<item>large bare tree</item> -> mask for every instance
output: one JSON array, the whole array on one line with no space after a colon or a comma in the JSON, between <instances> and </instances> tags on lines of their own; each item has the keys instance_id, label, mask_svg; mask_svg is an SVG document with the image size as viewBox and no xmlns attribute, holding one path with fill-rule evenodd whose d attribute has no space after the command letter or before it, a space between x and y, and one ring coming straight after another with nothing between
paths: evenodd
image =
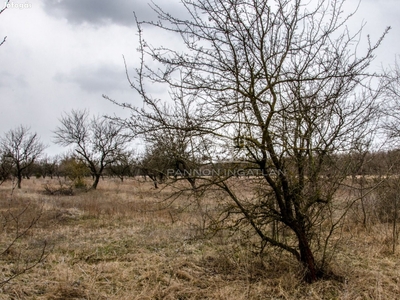
<instances>
[{"instance_id":1,"label":"large bare tree","mask_svg":"<svg viewBox=\"0 0 400 300\"><path fill-rule=\"evenodd\" d=\"M43 152L46 147L39 139L36 133L31 133L29 128L22 125L18 127L7 132L4 137L0 141L1 147L3 150L3 156L7 158L12 161L15 172L17 179L17 184L18 188L21 188L21 184L24 173L40 156Z\"/></svg>"},{"instance_id":2,"label":"large bare tree","mask_svg":"<svg viewBox=\"0 0 400 300\"><path fill-rule=\"evenodd\" d=\"M229 159L241 159L257 167L261 176L253 182L254 188L251 195L242 192L228 174L218 174L217 178L201 178L205 186L220 187L232 204L227 216L235 216L235 224L252 228L262 242L288 251L305 267L305 281L314 282L325 274L328 239L340 220L340 214L332 214L333 201L340 185L349 173L348 164L337 158L368 137L376 116L377 91L371 87L371 79L376 75L367 71L378 47L389 28L372 43L368 36L361 50L362 27L351 32L348 22L354 13L343 14L345 0L322 0L318 1L286 0L181 0L188 13L188 19L177 17L154 4L153 8L160 18L158 22L138 21L141 61L134 77L129 78L131 85L142 96L144 107L138 108L130 104L119 104L132 109L132 118L124 122L136 134L149 140L153 133L174 129L186 132L200 140L208 141L198 155L207 155L213 163L225 151ZM182 42L168 47L144 41L144 33L149 26L160 30L160 34L176 35ZM164 84L168 86L170 98L163 101L152 96L148 91L149 84ZM280 236L279 232L285 232L285 237Z\"/></svg>"},{"instance_id":3,"label":"large bare tree","mask_svg":"<svg viewBox=\"0 0 400 300\"><path fill-rule=\"evenodd\" d=\"M101 117L93 117L89 120L89 112L86 110L81 111L73 110L68 114L63 115L60 120L61 124L55 131L55 143L65 146L74 145L74 152L78 158L87 165L94 179L92 186L93 189L96 189L104 169L109 165L117 161L122 154L129 140L128 136L123 134L123 127L114 123L108 119Z\"/></svg>"}]
</instances>

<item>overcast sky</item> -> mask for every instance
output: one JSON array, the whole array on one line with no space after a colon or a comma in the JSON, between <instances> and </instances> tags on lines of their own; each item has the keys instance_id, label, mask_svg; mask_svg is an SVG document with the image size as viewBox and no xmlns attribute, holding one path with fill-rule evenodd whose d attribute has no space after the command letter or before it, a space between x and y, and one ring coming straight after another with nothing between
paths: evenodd
<instances>
[{"instance_id":1,"label":"overcast sky","mask_svg":"<svg viewBox=\"0 0 400 300\"><path fill-rule=\"evenodd\" d=\"M61 114L72 109L90 109L92 114L115 114L126 117L128 113L102 98L103 93L119 101L140 105L141 101L130 88L126 78L122 55L124 55L131 70L137 65L137 37L133 14L134 10L140 20L148 20L156 18L145 0L15 0L10 3L17 8L10 8L0 15L0 39L7 35L7 41L0 49L0 134L22 124L31 127L49 147L46 152L52 155L60 153L62 149L52 143L53 132L58 125ZM387 26L391 26L392 30L383 43L375 63L376 68L393 64L395 55L400 53L400 0L362 0L360 9L352 22L357 29L363 21L367 22L363 34L364 38L369 34L375 41ZM184 13L178 0L154 0L159 4L178 16ZM349 7L354 7L359 0L348 0ZM146 32L153 37L158 33ZM164 36L155 36L162 40Z\"/></svg>"}]
</instances>

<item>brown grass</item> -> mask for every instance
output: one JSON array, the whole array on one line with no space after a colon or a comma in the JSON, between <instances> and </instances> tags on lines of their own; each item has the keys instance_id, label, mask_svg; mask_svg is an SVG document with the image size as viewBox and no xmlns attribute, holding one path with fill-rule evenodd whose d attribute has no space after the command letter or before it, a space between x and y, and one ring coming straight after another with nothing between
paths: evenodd
<instances>
[{"instance_id":1,"label":"brown grass","mask_svg":"<svg viewBox=\"0 0 400 300\"><path fill-rule=\"evenodd\" d=\"M185 197L178 198L172 203L162 201L171 193L170 188L155 190L151 182L140 182L133 180L120 181L109 179L100 182L98 190L87 192L77 192L73 196L59 195L48 196L43 193L45 184L57 184L48 180L31 179L23 181L23 189L13 191L9 183L4 183L0 188L0 198L3 211L9 204L16 210L29 204L30 210L24 217L26 222L34 215L41 212L41 218L31 231L6 255L1 256L1 277L8 275L22 256L34 258L45 239L53 249L44 262L4 286L0 292L0 299L395 299L400 297L400 255L390 253L390 225L382 224L371 226L368 231L357 225L347 226L343 232L332 271L345 278L344 282L325 280L311 285L303 284L300 279L300 268L291 256L269 248L262 258L254 253L251 245L242 238L241 233L219 232L212 236L206 236L204 213L213 213L218 209L215 196L209 195L198 201L190 201ZM13 228L1 232L1 245L6 245Z\"/></svg>"}]
</instances>

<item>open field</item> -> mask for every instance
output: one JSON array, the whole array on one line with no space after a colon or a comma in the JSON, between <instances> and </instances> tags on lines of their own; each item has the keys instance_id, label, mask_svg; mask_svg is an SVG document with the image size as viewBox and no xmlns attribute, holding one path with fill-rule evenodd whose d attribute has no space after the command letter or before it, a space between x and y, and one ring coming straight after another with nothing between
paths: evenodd
<instances>
[{"instance_id":1,"label":"open field","mask_svg":"<svg viewBox=\"0 0 400 300\"><path fill-rule=\"evenodd\" d=\"M311 285L305 284L300 280L300 268L293 258L281 252L267 248L261 258L245 238L239 232L219 231L211 236L205 227L204 211L218 210L213 197L205 197L199 201L189 201L184 195L171 203L163 201L170 193L169 188L156 190L150 181L144 182L129 179L122 182L112 179L101 181L97 190L76 193L72 196L50 196L43 193L45 183L50 179L32 179L23 181L21 190L13 189L10 182L5 182L0 188L1 209L4 216L7 209L16 212L26 209L20 218L21 227L40 213L40 219L23 239L19 240L9 251L3 251L15 232L16 224L2 225L1 240L1 279L13 274L19 263L32 262L40 254L45 240L49 251L45 260L34 268L3 286L0 295L0 299L396 299L400 299L400 255L391 253L390 224L377 224L366 230L349 218L341 233L341 238L331 270L344 280L324 280Z\"/></svg>"}]
</instances>

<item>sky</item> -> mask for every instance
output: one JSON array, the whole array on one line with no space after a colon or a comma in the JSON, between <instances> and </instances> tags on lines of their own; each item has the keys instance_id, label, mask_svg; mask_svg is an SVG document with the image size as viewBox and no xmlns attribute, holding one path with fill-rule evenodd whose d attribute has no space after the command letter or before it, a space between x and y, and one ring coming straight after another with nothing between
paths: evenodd
<instances>
[{"instance_id":1,"label":"sky","mask_svg":"<svg viewBox=\"0 0 400 300\"><path fill-rule=\"evenodd\" d=\"M103 94L120 102L126 102L136 106L141 106L141 99L130 87L126 77L123 55L132 74L138 63L138 39L133 11L140 20L155 20L156 16L145 0L16 0L10 2L9 8L0 15L0 41L7 35L7 40L0 48L0 135L20 125L29 126L32 132L37 132L41 139L48 147L45 151L50 155L61 154L65 149L53 143L54 132L63 113L75 110L89 109L92 115L116 115L122 117L129 117L129 111L121 108L104 99ZM396 55L400 53L400 0L362 0L356 15L349 24L356 29L366 22L362 35L365 41L368 34L374 42L388 25L393 27L379 50L373 68L379 69L393 64ZM153 0L157 4L178 16L185 15L184 9L179 0ZM156 38L160 41L170 42L169 38L149 29L145 33L145 38ZM348 0L346 6L350 10L357 6L359 0ZM153 93L163 93L155 89ZM5 4L0 1L0 8Z\"/></svg>"}]
</instances>

